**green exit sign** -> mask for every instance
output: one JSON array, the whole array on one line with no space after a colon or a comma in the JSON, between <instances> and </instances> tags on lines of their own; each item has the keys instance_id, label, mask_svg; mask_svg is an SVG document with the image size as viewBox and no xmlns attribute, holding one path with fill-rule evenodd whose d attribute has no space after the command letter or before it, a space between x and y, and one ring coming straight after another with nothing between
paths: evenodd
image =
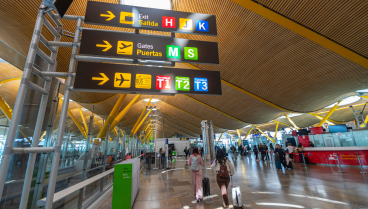
<instances>
[{"instance_id":1,"label":"green exit sign","mask_svg":"<svg viewBox=\"0 0 368 209\"><path fill-rule=\"evenodd\" d=\"M187 77L176 76L175 79L175 89L177 90L186 91L190 91L190 79L191 78Z\"/></svg>"}]
</instances>

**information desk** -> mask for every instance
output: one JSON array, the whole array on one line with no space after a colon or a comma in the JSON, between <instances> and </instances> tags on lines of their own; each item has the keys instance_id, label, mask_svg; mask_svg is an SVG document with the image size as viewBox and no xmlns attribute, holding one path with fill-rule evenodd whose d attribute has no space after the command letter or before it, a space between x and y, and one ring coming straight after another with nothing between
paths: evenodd
<instances>
[{"instance_id":1,"label":"information desk","mask_svg":"<svg viewBox=\"0 0 368 209\"><path fill-rule=\"evenodd\" d=\"M318 164L328 164L337 165L338 163L336 155L337 154L340 165L346 165L359 166L359 163L357 154L359 154L360 161L363 166L368 166L367 160L368 156L368 146L363 146L361 147L356 146L352 147L306 147L304 150L304 157L309 159L309 163ZM294 160L299 162L299 156L294 154Z\"/></svg>"}]
</instances>

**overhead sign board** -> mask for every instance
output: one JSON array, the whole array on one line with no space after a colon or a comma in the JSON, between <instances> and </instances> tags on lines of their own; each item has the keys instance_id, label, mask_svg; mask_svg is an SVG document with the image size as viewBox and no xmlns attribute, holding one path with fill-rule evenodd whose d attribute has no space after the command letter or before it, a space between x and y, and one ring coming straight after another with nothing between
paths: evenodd
<instances>
[{"instance_id":1,"label":"overhead sign board","mask_svg":"<svg viewBox=\"0 0 368 209\"><path fill-rule=\"evenodd\" d=\"M97 55L103 56L136 59L144 59L191 63L219 64L218 45L216 42L211 42L199 41L166 37L160 37L149 35L134 34L111 31L104 31L84 29L82 33L82 38L80 50L80 54Z\"/></svg>"},{"instance_id":2,"label":"overhead sign board","mask_svg":"<svg viewBox=\"0 0 368 209\"><path fill-rule=\"evenodd\" d=\"M217 36L216 17L215 15L202 14L183 12L140 7L116 4L112 4L93 1L88 1L85 19L85 23L90 24L106 25L110 26L123 27L164 31L179 33L199 34L204 35L210 35Z\"/></svg>"},{"instance_id":3,"label":"overhead sign board","mask_svg":"<svg viewBox=\"0 0 368 209\"><path fill-rule=\"evenodd\" d=\"M111 93L118 93L161 94L190 94L213 95L222 95L221 80L219 71L214 71L194 70L171 68L151 67L130 65L84 62L78 62L74 88L77 91Z\"/></svg>"}]
</instances>

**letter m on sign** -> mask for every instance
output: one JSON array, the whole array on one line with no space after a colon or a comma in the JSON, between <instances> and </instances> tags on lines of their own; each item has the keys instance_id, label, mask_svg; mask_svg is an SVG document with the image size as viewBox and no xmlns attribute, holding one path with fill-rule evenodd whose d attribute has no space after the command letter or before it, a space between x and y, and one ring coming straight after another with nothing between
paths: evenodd
<instances>
[{"instance_id":1,"label":"letter m on sign","mask_svg":"<svg viewBox=\"0 0 368 209\"><path fill-rule=\"evenodd\" d=\"M167 58L171 58L180 59L180 46L168 45L167 44L166 50L166 54Z\"/></svg>"}]
</instances>

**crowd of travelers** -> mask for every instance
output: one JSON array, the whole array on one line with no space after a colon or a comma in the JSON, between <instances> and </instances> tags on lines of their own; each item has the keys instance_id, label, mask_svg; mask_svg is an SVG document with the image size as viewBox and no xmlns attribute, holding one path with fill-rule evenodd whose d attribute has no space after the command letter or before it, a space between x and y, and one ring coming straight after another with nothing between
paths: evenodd
<instances>
[{"instance_id":1,"label":"crowd of travelers","mask_svg":"<svg viewBox=\"0 0 368 209\"><path fill-rule=\"evenodd\" d=\"M233 160L236 160L237 156L251 156L252 150L256 161L271 161L270 156L274 156L275 165L277 170L282 170L281 164L285 170L293 169L293 164L295 157L299 157L299 162L302 163L306 160L303 156L304 146L300 143L296 147L289 143L287 147L283 148L281 144L277 144L275 148L271 142L268 146L265 142L258 145L253 145L253 149L250 145L245 146L239 145L236 149L235 145L230 147L230 151L232 152ZM228 209L230 204L228 198L227 191L230 181L231 176L233 176L235 172L234 167L228 157L225 146L220 147L215 145L216 159L211 162L211 168L216 170L216 180L222 194L224 203ZM204 165L203 158L203 148L191 147L185 147L184 152L185 160L186 158L189 166L190 166L193 190L197 202L202 201L206 189L205 182L205 178L203 178L201 165L202 167ZM158 151L161 156L161 162L163 166L164 164L165 151L162 148ZM168 153L169 160L172 160L172 151L170 147ZM313 142L309 142L309 147L314 147ZM209 184L207 179L208 188L209 190Z\"/></svg>"}]
</instances>

